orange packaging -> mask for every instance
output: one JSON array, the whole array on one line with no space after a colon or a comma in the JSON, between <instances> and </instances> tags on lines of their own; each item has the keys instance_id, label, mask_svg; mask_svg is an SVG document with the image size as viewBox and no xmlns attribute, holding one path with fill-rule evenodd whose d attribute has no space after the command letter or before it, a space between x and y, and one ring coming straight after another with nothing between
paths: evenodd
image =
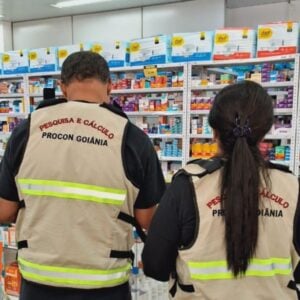
<instances>
[{"instance_id":1,"label":"orange packaging","mask_svg":"<svg viewBox=\"0 0 300 300\"><path fill-rule=\"evenodd\" d=\"M5 268L5 292L10 295L17 296L20 294L21 278L17 262L13 262L15 263L12 263Z\"/></svg>"}]
</instances>

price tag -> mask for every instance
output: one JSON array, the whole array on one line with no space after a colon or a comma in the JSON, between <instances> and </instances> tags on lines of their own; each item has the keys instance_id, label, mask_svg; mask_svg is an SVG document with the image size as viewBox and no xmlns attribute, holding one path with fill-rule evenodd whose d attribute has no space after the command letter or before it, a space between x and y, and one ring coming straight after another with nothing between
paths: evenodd
<instances>
[{"instance_id":1,"label":"price tag","mask_svg":"<svg viewBox=\"0 0 300 300\"><path fill-rule=\"evenodd\" d=\"M149 66L144 66L144 73L145 77L156 77L157 75L157 66L155 65L147 65Z\"/></svg>"}]
</instances>

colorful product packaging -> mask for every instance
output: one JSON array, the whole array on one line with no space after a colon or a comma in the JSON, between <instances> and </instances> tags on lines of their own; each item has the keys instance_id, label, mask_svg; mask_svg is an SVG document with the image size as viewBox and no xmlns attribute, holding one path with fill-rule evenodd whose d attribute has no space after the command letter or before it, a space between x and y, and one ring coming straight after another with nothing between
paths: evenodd
<instances>
[{"instance_id":1,"label":"colorful product packaging","mask_svg":"<svg viewBox=\"0 0 300 300\"><path fill-rule=\"evenodd\" d=\"M13 262L15 263L12 263L5 268L5 292L10 295L17 296L20 294L21 278L21 277L17 262Z\"/></svg>"},{"instance_id":2,"label":"colorful product packaging","mask_svg":"<svg viewBox=\"0 0 300 300\"><path fill-rule=\"evenodd\" d=\"M255 30L248 28L228 28L228 29L215 30L214 43L213 60L219 60L242 59L247 59L255 57L256 41L256 34Z\"/></svg>"},{"instance_id":3,"label":"colorful product packaging","mask_svg":"<svg viewBox=\"0 0 300 300\"><path fill-rule=\"evenodd\" d=\"M213 48L213 32L208 31L204 32L187 33L177 33L172 35L172 47L171 58L172 62L177 62L200 61L206 61L211 60Z\"/></svg>"},{"instance_id":4,"label":"colorful product packaging","mask_svg":"<svg viewBox=\"0 0 300 300\"><path fill-rule=\"evenodd\" d=\"M171 47L170 38L169 36L157 36L141 39L132 40L130 43L130 65L133 66L158 64L162 64L170 62Z\"/></svg>"},{"instance_id":5,"label":"colorful product packaging","mask_svg":"<svg viewBox=\"0 0 300 300\"><path fill-rule=\"evenodd\" d=\"M97 42L90 43L85 45L85 47L93 52L97 53L104 57L108 63L109 67L123 67L129 64L129 46L127 42L117 41L116 41L108 43L108 42L103 43Z\"/></svg>"},{"instance_id":6,"label":"colorful product packaging","mask_svg":"<svg viewBox=\"0 0 300 300\"><path fill-rule=\"evenodd\" d=\"M29 71L29 65L28 50L19 50L15 51L12 51L4 52L2 56L3 68L3 73L4 75L17 74L28 73Z\"/></svg>"},{"instance_id":7,"label":"colorful product packaging","mask_svg":"<svg viewBox=\"0 0 300 300\"><path fill-rule=\"evenodd\" d=\"M50 48L45 48L33 49L29 51L30 72L47 72L56 71L58 66L57 55L57 48L53 47L48 47Z\"/></svg>"},{"instance_id":8,"label":"colorful product packaging","mask_svg":"<svg viewBox=\"0 0 300 300\"><path fill-rule=\"evenodd\" d=\"M298 49L299 39L299 23L295 22L279 22L277 23L273 23L258 25L257 46L257 57L265 57L272 56L285 55L297 53Z\"/></svg>"}]
</instances>

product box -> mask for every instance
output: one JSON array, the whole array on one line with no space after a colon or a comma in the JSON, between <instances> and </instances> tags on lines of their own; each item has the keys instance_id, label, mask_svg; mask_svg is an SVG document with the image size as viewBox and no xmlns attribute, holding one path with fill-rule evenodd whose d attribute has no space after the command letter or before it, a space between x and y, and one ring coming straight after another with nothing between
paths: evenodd
<instances>
[{"instance_id":1,"label":"product box","mask_svg":"<svg viewBox=\"0 0 300 300\"><path fill-rule=\"evenodd\" d=\"M21 277L17 262L14 262L6 267L5 270L5 292L10 295L17 296L19 296L20 292L21 281Z\"/></svg>"},{"instance_id":2,"label":"product box","mask_svg":"<svg viewBox=\"0 0 300 300\"><path fill-rule=\"evenodd\" d=\"M256 41L256 34L255 30L247 28L228 28L228 29L215 30L214 43L213 60L219 60L242 59L246 59L255 57Z\"/></svg>"},{"instance_id":3,"label":"product box","mask_svg":"<svg viewBox=\"0 0 300 300\"><path fill-rule=\"evenodd\" d=\"M133 66L158 64L162 64L170 62L171 48L170 36L155 36L157 37L152 37L141 39L137 39L130 42L130 65Z\"/></svg>"},{"instance_id":4,"label":"product box","mask_svg":"<svg viewBox=\"0 0 300 300\"><path fill-rule=\"evenodd\" d=\"M90 50L83 47L85 46L82 44L77 44L75 45L71 45L58 47L58 68L61 69L63 63L68 56L73 53L85 50Z\"/></svg>"},{"instance_id":5,"label":"product box","mask_svg":"<svg viewBox=\"0 0 300 300\"><path fill-rule=\"evenodd\" d=\"M12 51L4 52L2 56L3 68L3 75L28 73L29 69L29 63L28 50L18 50L16 51Z\"/></svg>"},{"instance_id":6,"label":"product box","mask_svg":"<svg viewBox=\"0 0 300 300\"><path fill-rule=\"evenodd\" d=\"M258 25L257 48L257 57L265 57L272 56L293 54L298 52L299 34L299 23L293 22L280 22L278 23L273 23L261 25Z\"/></svg>"},{"instance_id":7,"label":"product box","mask_svg":"<svg viewBox=\"0 0 300 300\"><path fill-rule=\"evenodd\" d=\"M86 44L84 48L99 54L105 58L110 68L111 67L123 67L129 64L129 50L128 48L129 46L127 42L115 41L113 42L104 42L106 43L95 42Z\"/></svg>"},{"instance_id":8,"label":"product box","mask_svg":"<svg viewBox=\"0 0 300 300\"><path fill-rule=\"evenodd\" d=\"M47 72L56 71L58 66L57 57L57 48L53 47L48 47L50 48L45 48L33 49L29 51L29 59L30 67L29 71L32 72Z\"/></svg>"},{"instance_id":9,"label":"product box","mask_svg":"<svg viewBox=\"0 0 300 300\"><path fill-rule=\"evenodd\" d=\"M206 61L211 60L213 48L213 32L197 32L193 33L177 33L172 35L172 47L171 58L172 62L177 62L200 61Z\"/></svg>"}]
</instances>

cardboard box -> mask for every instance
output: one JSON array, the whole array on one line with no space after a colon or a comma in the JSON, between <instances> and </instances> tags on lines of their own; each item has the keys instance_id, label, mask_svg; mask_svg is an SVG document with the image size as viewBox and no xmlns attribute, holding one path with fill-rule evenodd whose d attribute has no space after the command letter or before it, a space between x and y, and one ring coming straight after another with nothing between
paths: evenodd
<instances>
[{"instance_id":1,"label":"cardboard box","mask_svg":"<svg viewBox=\"0 0 300 300\"><path fill-rule=\"evenodd\" d=\"M5 292L10 295L17 296L19 296L20 292L21 281L21 277L17 262L14 262L5 268Z\"/></svg>"},{"instance_id":2,"label":"cardboard box","mask_svg":"<svg viewBox=\"0 0 300 300\"><path fill-rule=\"evenodd\" d=\"M109 42L101 43L99 42L89 43L85 45L85 49L89 49L91 51L99 54L105 58L110 68L117 67L123 67L129 64L129 50L128 48L129 46L127 42L115 41L116 42L112 42L108 43Z\"/></svg>"},{"instance_id":3,"label":"cardboard box","mask_svg":"<svg viewBox=\"0 0 300 300\"><path fill-rule=\"evenodd\" d=\"M281 22L277 23L271 23L262 25L258 25L257 48L257 57L263 57L294 54L298 52L299 36L299 23L293 22Z\"/></svg>"},{"instance_id":4,"label":"cardboard box","mask_svg":"<svg viewBox=\"0 0 300 300\"><path fill-rule=\"evenodd\" d=\"M256 33L253 29L245 28L229 28L227 29L215 30L213 60L219 60L242 59L246 59L255 57L256 41Z\"/></svg>"},{"instance_id":5,"label":"cardboard box","mask_svg":"<svg viewBox=\"0 0 300 300\"><path fill-rule=\"evenodd\" d=\"M18 50L16 51L12 51L4 52L2 56L3 68L3 75L28 73L29 71L29 63L28 50Z\"/></svg>"},{"instance_id":6,"label":"cardboard box","mask_svg":"<svg viewBox=\"0 0 300 300\"><path fill-rule=\"evenodd\" d=\"M137 39L130 42L130 65L132 66L147 65L151 65L162 64L170 62L171 49L170 36L157 36L153 37L141 39Z\"/></svg>"},{"instance_id":7,"label":"cardboard box","mask_svg":"<svg viewBox=\"0 0 300 300\"><path fill-rule=\"evenodd\" d=\"M213 32L196 32L194 33L177 33L172 35L172 49L171 58L172 62L178 62L199 61L206 61L211 60L212 56L213 46Z\"/></svg>"},{"instance_id":8,"label":"cardboard box","mask_svg":"<svg viewBox=\"0 0 300 300\"><path fill-rule=\"evenodd\" d=\"M58 47L58 68L61 69L63 64L63 63L68 56L73 53L85 50L90 50L84 48L83 44L77 44L75 45L71 45Z\"/></svg>"},{"instance_id":9,"label":"cardboard box","mask_svg":"<svg viewBox=\"0 0 300 300\"><path fill-rule=\"evenodd\" d=\"M45 48L33 49L29 51L30 72L47 72L56 71L58 66L57 57L57 48L53 47L48 47L50 48Z\"/></svg>"}]
</instances>

